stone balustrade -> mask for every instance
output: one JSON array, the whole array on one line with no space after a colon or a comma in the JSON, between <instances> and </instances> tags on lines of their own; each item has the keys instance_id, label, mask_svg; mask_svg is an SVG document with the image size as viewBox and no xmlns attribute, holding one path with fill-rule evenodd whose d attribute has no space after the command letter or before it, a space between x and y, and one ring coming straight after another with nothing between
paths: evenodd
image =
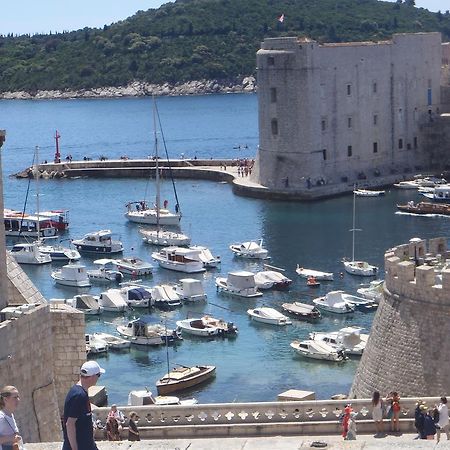
<instances>
[{"instance_id":1,"label":"stone balustrade","mask_svg":"<svg viewBox=\"0 0 450 450\"><path fill-rule=\"evenodd\" d=\"M127 417L132 410L140 416L138 424L142 438L169 438L233 436L259 436L289 434L338 434L341 426L339 418L347 403L351 403L353 410L357 413L358 431L363 432L371 432L373 428L371 399L356 399L354 400L331 400L249 403L235 403L163 406L152 405L146 406L123 407L119 408ZM414 432L414 411L417 398L402 398L401 403L402 408L400 419L402 431ZM105 425L109 408L95 408L94 415ZM439 402L438 396L421 399L431 406ZM104 436L101 430L96 430L96 438L101 440Z\"/></svg>"}]
</instances>

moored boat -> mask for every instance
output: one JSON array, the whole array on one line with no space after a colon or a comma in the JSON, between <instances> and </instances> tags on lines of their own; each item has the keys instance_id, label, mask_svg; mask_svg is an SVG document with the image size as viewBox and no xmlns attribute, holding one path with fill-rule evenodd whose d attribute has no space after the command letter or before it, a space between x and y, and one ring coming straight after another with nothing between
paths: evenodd
<instances>
[{"instance_id":1,"label":"moored boat","mask_svg":"<svg viewBox=\"0 0 450 450\"><path fill-rule=\"evenodd\" d=\"M362 328L358 327L346 327L337 331L331 332L313 332L309 334L311 340L324 342L337 350L344 350L345 354L349 354L361 356L366 346L369 336L370 335L361 333Z\"/></svg>"},{"instance_id":2,"label":"moored boat","mask_svg":"<svg viewBox=\"0 0 450 450\"><path fill-rule=\"evenodd\" d=\"M40 251L38 241L33 243L18 243L13 246L9 253L13 256L17 263L22 264L39 265L46 264L50 263L52 260L50 256Z\"/></svg>"},{"instance_id":3,"label":"moored boat","mask_svg":"<svg viewBox=\"0 0 450 450\"><path fill-rule=\"evenodd\" d=\"M99 259L92 262L99 267L96 269L87 270L87 275L91 281L98 282L113 282L120 283L123 279L123 274L119 271L110 269L107 267L111 265L113 261L110 259Z\"/></svg>"},{"instance_id":4,"label":"moored boat","mask_svg":"<svg viewBox=\"0 0 450 450\"><path fill-rule=\"evenodd\" d=\"M324 296L314 299L313 302L316 307L325 311L338 314L342 314L351 313L355 311L355 307L346 302L342 298L342 291L331 291Z\"/></svg>"},{"instance_id":5,"label":"moored boat","mask_svg":"<svg viewBox=\"0 0 450 450\"><path fill-rule=\"evenodd\" d=\"M179 397L173 396L158 396L154 397L151 391L147 390L135 390L130 392L128 398L128 406L143 406L154 405L161 406L178 405L189 406L197 404L199 402L194 398L192 399L180 400Z\"/></svg>"},{"instance_id":6,"label":"moored boat","mask_svg":"<svg viewBox=\"0 0 450 450\"><path fill-rule=\"evenodd\" d=\"M415 204L413 201L411 201L404 205L397 204L397 209L401 212L420 215L450 215L450 205L446 203L441 203L419 202Z\"/></svg>"},{"instance_id":7,"label":"moored boat","mask_svg":"<svg viewBox=\"0 0 450 450\"><path fill-rule=\"evenodd\" d=\"M186 273L198 273L206 271L202 262L197 259L194 251L181 247L166 247L157 252L152 253L152 258L163 268Z\"/></svg>"},{"instance_id":8,"label":"moored boat","mask_svg":"<svg viewBox=\"0 0 450 450\"><path fill-rule=\"evenodd\" d=\"M385 191L383 190L379 190L359 189L355 189L354 192L356 196L367 197L377 197L385 195Z\"/></svg>"},{"instance_id":9,"label":"moored boat","mask_svg":"<svg viewBox=\"0 0 450 450\"><path fill-rule=\"evenodd\" d=\"M254 259L269 259L268 253L267 249L263 248L263 240L261 239L258 241L250 241L239 243L231 244L229 247L232 252L237 256L245 258Z\"/></svg>"},{"instance_id":10,"label":"moored boat","mask_svg":"<svg viewBox=\"0 0 450 450\"><path fill-rule=\"evenodd\" d=\"M162 309L171 309L177 307L182 306L181 297L177 292L174 286L167 284L162 284L152 287L151 292L152 300L155 306Z\"/></svg>"},{"instance_id":11,"label":"moored boat","mask_svg":"<svg viewBox=\"0 0 450 450\"><path fill-rule=\"evenodd\" d=\"M112 240L112 234L110 230L102 230L86 234L83 238L72 241L78 251L86 253L104 253L108 254L119 253L123 251L123 246L121 242L116 240Z\"/></svg>"},{"instance_id":12,"label":"moored boat","mask_svg":"<svg viewBox=\"0 0 450 450\"><path fill-rule=\"evenodd\" d=\"M51 277L54 279L57 284L59 284L71 287L81 288L90 287L91 285L90 281L87 275L86 268L84 265L78 264L70 264L62 266L62 268L51 273Z\"/></svg>"},{"instance_id":13,"label":"moored boat","mask_svg":"<svg viewBox=\"0 0 450 450\"><path fill-rule=\"evenodd\" d=\"M304 268L297 265L296 272L298 275L306 279L311 276L320 281L322 280L331 281L335 278L334 277L333 273L319 271L311 269Z\"/></svg>"},{"instance_id":14,"label":"moored boat","mask_svg":"<svg viewBox=\"0 0 450 450\"><path fill-rule=\"evenodd\" d=\"M337 350L324 342L312 340L305 340L301 341L295 340L290 345L295 351L305 357L314 359L331 361L336 362L340 362L346 360L347 358L343 350Z\"/></svg>"},{"instance_id":15,"label":"moored boat","mask_svg":"<svg viewBox=\"0 0 450 450\"><path fill-rule=\"evenodd\" d=\"M199 318L189 318L175 322L182 332L193 335L203 337L224 336L237 335L237 327L232 322L228 322L206 315Z\"/></svg>"},{"instance_id":16,"label":"moored boat","mask_svg":"<svg viewBox=\"0 0 450 450\"><path fill-rule=\"evenodd\" d=\"M177 366L157 381L156 385L159 395L165 395L172 392L177 392L185 390L198 385L210 379L215 375L216 367L207 365L204 366L200 365L188 367L184 366Z\"/></svg>"},{"instance_id":17,"label":"moored boat","mask_svg":"<svg viewBox=\"0 0 450 450\"><path fill-rule=\"evenodd\" d=\"M141 235L144 242L152 245L163 246L189 246L191 241L190 237L183 233L179 232L164 230L150 230L140 229L139 231Z\"/></svg>"},{"instance_id":18,"label":"moored boat","mask_svg":"<svg viewBox=\"0 0 450 450\"><path fill-rule=\"evenodd\" d=\"M93 296L89 294L79 294L81 295L76 295L72 298L64 300L64 304L65 303L82 312L86 315L97 315L103 313L103 307L99 303L98 297Z\"/></svg>"},{"instance_id":19,"label":"moored boat","mask_svg":"<svg viewBox=\"0 0 450 450\"><path fill-rule=\"evenodd\" d=\"M202 282L199 280L191 278L183 278L185 279L180 279L178 284L174 286L175 292L179 295L182 300L187 301L194 302L199 301L206 300L207 296L204 289Z\"/></svg>"},{"instance_id":20,"label":"moored boat","mask_svg":"<svg viewBox=\"0 0 450 450\"><path fill-rule=\"evenodd\" d=\"M296 318L306 320L317 320L321 318L321 314L319 310L313 305L297 302L291 303L283 303L281 306L284 312L294 315Z\"/></svg>"},{"instance_id":21,"label":"moored boat","mask_svg":"<svg viewBox=\"0 0 450 450\"><path fill-rule=\"evenodd\" d=\"M41 253L49 255L52 261L60 261L64 262L77 261L81 259L81 257L78 251L74 249L68 248L61 245L61 243L55 244L48 244L45 238L44 241L39 243L39 250Z\"/></svg>"},{"instance_id":22,"label":"moored boat","mask_svg":"<svg viewBox=\"0 0 450 450\"><path fill-rule=\"evenodd\" d=\"M130 257L125 257L118 259L112 260L112 264L116 267L118 271L125 275L136 277L148 275L152 274L153 270L153 266L151 263L143 261L143 260L135 256Z\"/></svg>"},{"instance_id":23,"label":"moored boat","mask_svg":"<svg viewBox=\"0 0 450 450\"><path fill-rule=\"evenodd\" d=\"M56 235L57 231L51 224L48 218L35 215L31 215L18 211L8 209L4 209L4 218L5 236L14 237L32 237L37 238L48 237L52 237Z\"/></svg>"},{"instance_id":24,"label":"moored boat","mask_svg":"<svg viewBox=\"0 0 450 450\"><path fill-rule=\"evenodd\" d=\"M254 275L253 273L245 271L239 271L237 272L230 272L227 278L223 277L217 277L215 281L216 286L219 292L227 293L228 294L242 297L251 298L262 296L263 294L259 292L256 286Z\"/></svg>"},{"instance_id":25,"label":"moored boat","mask_svg":"<svg viewBox=\"0 0 450 450\"><path fill-rule=\"evenodd\" d=\"M247 310L248 315L250 316L252 320L263 323L282 326L292 324L292 322L290 319L274 309L269 307L259 307Z\"/></svg>"},{"instance_id":26,"label":"moored boat","mask_svg":"<svg viewBox=\"0 0 450 450\"><path fill-rule=\"evenodd\" d=\"M357 293L364 298L374 301L378 303L380 302L383 295L383 290L384 280L374 280L369 283L369 285L362 285L358 290L357 288Z\"/></svg>"},{"instance_id":27,"label":"moored boat","mask_svg":"<svg viewBox=\"0 0 450 450\"><path fill-rule=\"evenodd\" d=\"M110 350L121 350L130 348L130 341L114 335L102 332L95 332L92 336L96 339L98 339L105 342Z\"/></svg>"},{"instance_id":28,"label":"moored boat","mask_svg":"<svg viewBox=\"0 0 450 450\"><path fill-rule=\"evenodd\" d=\"M281 273L276 271L270 270L265 271L257 272L255 275L255 281L257 288L262 289L284 289L288 287L293 281Z\"/></svg>"}]
</instances>

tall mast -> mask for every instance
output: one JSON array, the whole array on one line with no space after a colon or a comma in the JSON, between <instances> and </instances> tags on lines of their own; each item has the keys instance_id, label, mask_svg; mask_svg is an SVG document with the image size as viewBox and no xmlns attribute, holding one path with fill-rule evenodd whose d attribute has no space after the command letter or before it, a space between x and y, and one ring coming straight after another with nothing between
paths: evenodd
<instances>
[{"instance_id":1,"label":"tall mast","mask_svg":"<svg viewBox=\"0 0 450 450\"><path fill-rule=\"evenodd\" d=\"M157 132L156 117L156 102L153 94L153 123L154 131L155 153L156 159L155 168L156 172L155 176L156 184L156 208L157 230L159 234L160 208L160 190L159 167L158 144Z\"/></svg>"},{"instance_id":2,"label":"tall mast","mask_svg":"<svg viewBox=\"0 0 450 450\"><path fill-rule=\"evenodd\" d=\"M40 210L39 197L39 146L35 146L35 158L36 162L35 164L35 168L36 192L36 198L37 218L37 240L40 240L40 219L39 214Z\"/></svg>"},{"instance_id":3,"label":"tall mast","mask_svg":"<svg viewBox=\"0 0 450 450\"><path fill-rule=\"evenodd\" d=\"M356 216L355 212L356 202L356 194L357 193L353 192L353 213L352 232L352 262L355 261L355 230L356 232L355 226L355 222ZM355 192L355 187L354 190Z\"/></svg>"}]
</instances>

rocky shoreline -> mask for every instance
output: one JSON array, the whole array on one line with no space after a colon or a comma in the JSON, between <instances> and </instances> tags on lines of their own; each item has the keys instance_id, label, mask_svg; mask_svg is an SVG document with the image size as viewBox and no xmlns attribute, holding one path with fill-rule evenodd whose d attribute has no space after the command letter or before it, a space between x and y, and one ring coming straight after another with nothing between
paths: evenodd
<instances>
[{"instance_id":1,"label":"rocky shoreline","mask_svg":"<svg viewBox=\"0 0 450 450\"><path fill-rule=\"evenodd\" d=\"M88 89L72 90L52 90L48 91L40 90L34 93L30 93L25 91L9 92L0 93L0 99L13 99L26 100L49 99L101 98L139 97L152 95L165 96L200 95L218 93L251 93L256 91L256 79L252 76L242 78L241 82L234 81L226 82L214 80L204 80L173 84L167 83L160 85L135 81L126 86L116 87L105 87Z\"/></svg>"}]
</instances>

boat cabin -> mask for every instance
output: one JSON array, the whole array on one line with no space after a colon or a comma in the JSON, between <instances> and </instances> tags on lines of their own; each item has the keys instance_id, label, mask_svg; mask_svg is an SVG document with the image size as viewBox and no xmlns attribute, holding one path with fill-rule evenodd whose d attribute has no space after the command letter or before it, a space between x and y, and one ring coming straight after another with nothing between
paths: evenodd
<instances>
[{"instance_id":1,"label":"boat cabin","mask_svg":"<svg viewBox=\"0 0 450 450\"><path fill-rule=\"evenodd\" d=\"M251 288L255 288L256 285L254 275L252 272L242 271L236 272L230 272L228 275L228 284L238 289L242 290Z\"/></svg>"}]
</instances>

